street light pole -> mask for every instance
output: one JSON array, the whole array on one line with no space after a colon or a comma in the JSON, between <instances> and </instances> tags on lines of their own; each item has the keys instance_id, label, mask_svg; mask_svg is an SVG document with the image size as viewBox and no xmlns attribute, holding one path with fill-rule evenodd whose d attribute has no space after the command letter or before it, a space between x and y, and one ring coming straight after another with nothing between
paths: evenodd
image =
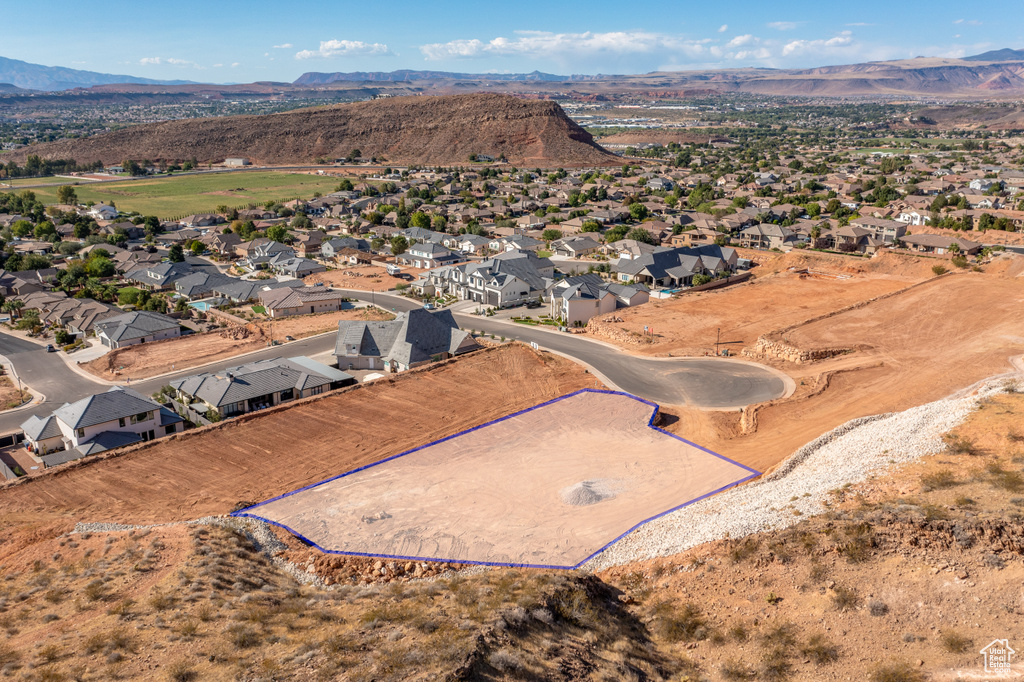
<instances>
[{"instance_id":1,"label":"street light pole","mask_svg":"<svg viewBox=\"0 0 1024 682\"><path fill-rule=\"evenodd\" d=\"M720 338L720 326L717 331L716 346L716 358L719 354Z\"/></svg>"}]
</instances>

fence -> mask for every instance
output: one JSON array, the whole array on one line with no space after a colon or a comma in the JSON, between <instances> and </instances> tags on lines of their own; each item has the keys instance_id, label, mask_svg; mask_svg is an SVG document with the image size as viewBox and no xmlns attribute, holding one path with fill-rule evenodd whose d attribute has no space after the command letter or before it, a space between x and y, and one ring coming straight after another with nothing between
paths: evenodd
<instances>
[{"instance_id":1,"label":"fence","mask_svg":"<svg viewBox=\"0 0 1024 682\"><path fill-rule=\"evenodd\" d=\"M205 417L205 413L200 413L172 398L170 402L175 411L182 417L199 426L207 426L213 423Z\"/></svg>"}]
</instances>

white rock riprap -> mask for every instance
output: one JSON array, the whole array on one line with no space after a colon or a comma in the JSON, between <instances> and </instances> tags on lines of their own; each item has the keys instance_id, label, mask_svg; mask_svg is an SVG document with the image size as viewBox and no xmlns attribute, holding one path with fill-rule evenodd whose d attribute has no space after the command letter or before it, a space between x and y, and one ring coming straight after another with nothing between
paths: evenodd
<instances>
[{"instance_id":1,"label":"white rock riprap","mask_svg":"<svg viewBox=\"0 0 1024 682\"><path fill-rule=\"evenodd\" d=\"M996 376L952 397L900 412L855 419L827 433L798 450L770 475L752 483L716 495L645 524L581 567L585 570L596 570L678 553L703 543L728 538L740 538L755 533L784 528L793 525L805 516L823 513L831 492L847 484L859 483L893 466L943 451L944 445L941 436L963 422L983 398L1005 391L1008 383L1019 380L1020 374Z\"/></svg>"}]
</instances>

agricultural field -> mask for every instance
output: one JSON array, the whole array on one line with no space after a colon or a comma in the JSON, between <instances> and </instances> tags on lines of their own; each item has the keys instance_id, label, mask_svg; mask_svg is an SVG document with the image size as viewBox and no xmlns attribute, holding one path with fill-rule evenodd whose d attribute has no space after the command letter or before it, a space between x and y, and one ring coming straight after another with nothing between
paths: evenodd
<instances>
[{"instance_id":1,"label":"agricultural field","mask_svg":"<svg viewBox=\"0 0 1024 682\"><path fill-rule=\"evenodd\" d=\"M284 201L296 198L310 198L314 192L328 193L336 188L341 178L269 171L236 172L129 180L78 185L75 189L81 202L112 203L122 210L139 212L144 215L155 215L162 219L172 219L196 213L213 212L217 206L225 205L234 208L244 208L251 204L261 204L270 200ZM44 203L57 203L55 186L32 189Z\"/></svg>"}]
</instances>

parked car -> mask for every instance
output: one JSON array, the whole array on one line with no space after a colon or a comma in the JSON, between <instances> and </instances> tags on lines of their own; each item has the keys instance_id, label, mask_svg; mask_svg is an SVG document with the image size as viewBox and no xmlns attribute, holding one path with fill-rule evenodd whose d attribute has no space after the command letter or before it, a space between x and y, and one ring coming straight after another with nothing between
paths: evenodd
<instances>
[{"instance_id":1,"label":"parked car","mask_svg":"<svg viewBox=\"0 0 1024 682\"><path fill-rule=\"evenodd\" d=\"M533 300L530 301L526 303L526 308L532 309L537 308L539 308L543 305L539 301Z\"/></svg>"},{"instance_id":2,"label":"parked car","mask_svg":"<svg viewBox=\"0 0 1024 682\"><path fill-rule=\"evenodd\" d=\"M55 352L56 348L51 344L47 344L45 347L45 351L49 353L50 352Z\"/></svg>"},{"instance_id":3,"label":"parked car","mask_svg":"<svg viewBox=\"0 0 1024 682\"><path fill-rule=\"evenodd\" d=\"M287 335L285 338L286 341L294 341L295 339L293 336Z\"/></svg>"},{"instance_id":4,"label":"parked car","mask_svg":"<svg viewBox=\"0 0 1024 682\"><path fill-rule=\"evenodd\" d=\"M423 308L429 310L433 310L435 306L431 303L427 303L425 304L424 304Z\"/></svg>"}]
</instances>

